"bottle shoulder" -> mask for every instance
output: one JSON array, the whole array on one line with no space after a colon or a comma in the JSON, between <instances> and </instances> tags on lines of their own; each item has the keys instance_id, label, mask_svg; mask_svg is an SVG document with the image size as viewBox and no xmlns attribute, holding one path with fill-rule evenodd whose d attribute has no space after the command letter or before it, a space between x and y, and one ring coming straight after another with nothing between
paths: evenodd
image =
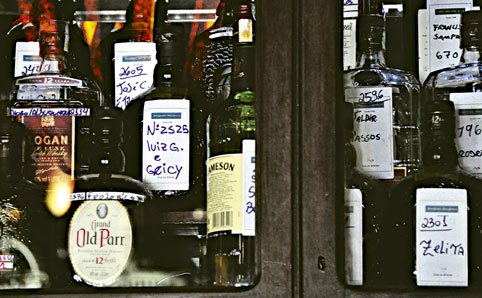
<instances>
[{"instance_id":1,"label":"bottle shoulder","mask_svg":"<svg viewBox=\"0 0 482 298\"><path fill-rule=\"evenodd\" d=\"M344 71L344 88L370 86L405 86L410 89L419 90L421 89L421 85L417 78L410 72L398 69L390 68L358 68L356 69Z\"/></svg>"},{"instance_id":2,"label":"bottle shoulder","mask_svg":"<svg viewBox=\"0 0 482 298\"><path fill-rule=\"evenodd\" d=\"M480 83L482 78L481 74L482 72L482 63L468 63L452 67L450 67L439 70L433 72L429 75L424 83L424 87L437 89L438 88L461 88L465 87L474 83Z\"/></svg>"}]
</instances>

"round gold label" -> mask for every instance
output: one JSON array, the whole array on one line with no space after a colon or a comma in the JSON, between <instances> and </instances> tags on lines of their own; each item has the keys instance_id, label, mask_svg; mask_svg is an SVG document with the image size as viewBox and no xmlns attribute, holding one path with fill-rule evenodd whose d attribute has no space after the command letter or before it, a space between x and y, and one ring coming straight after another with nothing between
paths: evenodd
<instances>
[{"instance_id":1,"label":"round gold label","mask_svg":"<svg viewBox=\"0 0 482 298\"><path fill-rule=\"evenodd\" d=\"M100 200L98 201L88 201L83 203L76 211L71 221L68 238L68 245L70 261L76 273L88 284L95 286L104 286L114 282L119 275L123 272L128 262L132 246L132 228L128 213L124 206L120 203L116 201L110 201Z\"/></svg>"}]
</instances>

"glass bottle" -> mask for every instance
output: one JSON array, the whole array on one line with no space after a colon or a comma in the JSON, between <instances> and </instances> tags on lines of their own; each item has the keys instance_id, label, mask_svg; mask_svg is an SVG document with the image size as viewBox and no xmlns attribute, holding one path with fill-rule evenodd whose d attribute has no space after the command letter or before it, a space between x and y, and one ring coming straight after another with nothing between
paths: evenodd
<instances>
[{"instance_id":1,"label":"glass bottle","mask_svg":"<svg viewBox=\"0 0 482 298\"><path fill-rule=\"evenodd\" d=\"M67 243L70 263L74 272L74 280L81 281L93 286L106 286L114 284L123 278L127 278L123 274L128 266L135 263L136 247L138 240L135 235L136 229L140 229L143 218L133 213L138 206L151 199L152 195L148 188L141 182L125 175L125 157L121 147L123 128L121 120L111 108L103 108L96 113L92 129L91 150L91 166L88 173L77 178L70 197L72 202L67 215L70 219L67 237L67 241L58 241L59 245Z\"/></svg>"},{"instance_id":2,"label":"glass bottle","mask_svg":"<svg viewBox=\"0 0 482 298\"><path fill-rule=\"evenodd\" d=\"M398 185L393 188L384 208L383 220L387 226L380 238L385 248L382 252L384 270L380 280L383 284L404 287L414 284L415 276L417 286L446 286L467 287L470 281L480 278L480 263L482 259L478 253L480 243L480 204L476 199L480 191L480 181L459 168L454 140L455 136L455 120L453 103L443 100L434 100L425 109L422 127L422 167L420 171L403 179Z\"/></svg>"},{"instance_id":3,"label":"glass bottle","mask_svg":"<svg viewBox=\"0 0 482 298\"><path fill-rule=\"evenodd\" d=\"M62 22L54 20L47 20L41 23L40 38L42 63L39 74L18 78L11 93L12 106L9 114L19 118L33 134L33 146L31 153L34 161L30 166L32 180L46 185L50 182L54 182L63 179L72 179L75 171L87 171L88 163L86 155L88 151L88 137L90 129L89 117L91 110L101 105L103 100L102 95L96 83L88 78L80 78L73 76L66 62L62 45L64 35Z\"/></svg>"},{"instance_id":4,"label":"glass bottle","mask_svg":"<svg viewBox=\"0 0 482 298\"><path fill-rule=\"evenodd\" d=\"M45 287L49 285L50 269L52 265L49 258L50 253L49 238L49 232L52 224L44 202L45 192L36 185L24 178L23 173L23 155L22 149L27 141L28 133L23 125L6 116L7 101L0 101L1 112L0 117L0 172L2 176L0 183L1 196L0 201L0 289L32 289Z\"/></svg>"},{"instance_id":5,"label":"glass bottle","mask_svg":"<svg viewBox=\"0 0 482 298\"><path fill-rule=\"evenodd\" d=\"M255 80L255 54L254 41L252 33L253 26L249 25L240 28L239 36L247 38L238 40L234 48L234 67L231 93L228 99L211 115L207 124L208 133L207 188L207 255L209 272L212 284L220 286L246 286L253 285L256 279L255 248L255 175L255 94L254 90ZM247 14L251 9L250 2L239 6L239 15Z\"/></svg>"},{"instance_id":6,"label":"glass bottle","mask_svg":"<svg viewBox=\"0 0 482 298\"><path fill-rule=\"evenodd\" d=\"M358 60L356 69L345 71L344 76L345 100L354 104L354 135L352 141L357 152L357 168L365 174L377 179L382 179L388 182L398 179L417 170L419 163L418 120L419 114L418 96L420 91L420 84L411 73L386 66L383 51L384 19L379 15L361 15L357 23L357 32Z\"/></svg>"},{"instance_id":7,"label":"glass bottle","mask_svg":"<svg viewBox=\"0 0 482 298\"><path fill-rule=\"evenodd\" d=\"M482 69L482 12L478 11L470 11L462 13L462 18L461 43L462 53L460 65L453 67L446 68L431 73L424 84L427 101L424 105L430 105L432 100L437 100L442 99L454 102L456 111L456 142L457 150L460 166L467 171L480 177L482 174L482 152L481 148L482 142L482 81L481 77Z\"/></svg>"}]
</instances>

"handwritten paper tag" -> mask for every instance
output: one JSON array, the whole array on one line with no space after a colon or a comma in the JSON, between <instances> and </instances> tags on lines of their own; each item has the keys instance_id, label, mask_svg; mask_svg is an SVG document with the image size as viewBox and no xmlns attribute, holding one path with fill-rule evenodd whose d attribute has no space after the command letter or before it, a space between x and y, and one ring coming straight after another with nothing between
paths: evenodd
<instances>
[{"instance_id":1,"label":"handwritten paper tag","mask_svg":"<svg viewBox=\"0 0 482 298\"><path fill-rule=\"evenodd\" d=\"M243 167L243 193L242 195L243 199L242 203L243 215L243 229L242 234L245 236L255 236L255 163L256 141L247 139L242 141Z\"/></svg>"},{"instance_id":2,"label":"handwritten paper tag","mask_svg":"<svg viewBox=\"0 0 482 298\"><path fill-rule=\"evenodd\" d=\"M358 0L343 0L343 7L344 10L343 15L344 18L343 23L343 64L344 70L354 69L356 66L356 19L358 16Z\"/></svg>"},{"instance_id":3,"label":"handwritten paper tag","mask_svg":"<svg viewBox=\"0 0 482 298\"><path fill-rule=\"evenodd\" d=\"M464 169L479 176L482 175L482 93L450 93L450 100L454 103L456 119L456 143L460 166Z\"/></svg>"},{"instance_id":4,"label":"handwritten paper tag","mask_svg":"<svg viewBox=\"0 0 482 298\"><path fill-rule=\"evenodd\" d=\"M190 100L176 100L158 99L145 102L143 114L143 151L142 178L144 183L152 190L189 190L190 136Z\"/></svg>"},{"instance_id":5,"label":"handwritten paper tag","mask_svg":"<svg viewBox=\"0 0 482 298\"><path fill-rule=\"evenodd\" d=\"M17 77L36 74L39 72L40 66L42 60L39 55L40 47L38 42L16 42L15 57L14 76Z\"/></svg>"},{"instance_id":6,"label":"handwritten paper tag","mask_svg":"<svg viewBox=\"0 0 482 298\"><path fill-rule=\"evenodd\" d=\"M437 188L422 188L416 190L416 273L418 286L459 286L464 287L468 286L467 210L467 191L463 189Z\"/></svg>"},{"instance_id":7,"label":"handwritten paper tag","mask_svg":"<svg viewBox=\"0 0 482 298\"><path fill-rule=\"evenodd\" d=\"M394 179L393 154L392 92L392 87L360 87L358 88L349 88L345 89L345 101L353 103L354 135L352 141L357 154L357 168L368 175L378 179Z\"/></svg>"},{"instance_id":8,"label":"handwritten paper tag","mask_svg":"<svg viewBox=\"0 0 482 298\"><path fill-rule=\"evenodd\" d=\"M362 241L363 237L362 193L360 189L345 189L345 276L347 284L352 285L363 285L363 248Z\"/></svg>"},{"instance_id":9,"label":"handwritten paper tag","mask_svg":"<svg viewBox=\"0 0 482 298\"><path fill-rule=\"evenodd\" d=\"M154 69L157 63L156 56L156 47L155 43L149 42L127 42L125 43L118 43L114 45L115 93L115 106L124 110L130 102L147 92L153 85Z\"/></svg>"}]
</instances>

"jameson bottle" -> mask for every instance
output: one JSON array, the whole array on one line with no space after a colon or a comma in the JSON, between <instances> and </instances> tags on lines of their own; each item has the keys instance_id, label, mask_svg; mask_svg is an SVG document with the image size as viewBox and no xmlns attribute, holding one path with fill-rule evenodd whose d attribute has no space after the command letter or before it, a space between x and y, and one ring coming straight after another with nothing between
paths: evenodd
<instances>
[{"instance_id":1,"label":"jameson bottle","mask_svg":"<svg viewBox=\"0 0 482 298\"><path fill-rule=\"evenodd\" d=\"M0 184L0 289L29 289L45 287L49 285L49 277L47 273L51 265L48 258L49 252L49 235L51 223L44 201L44 191L23 177L23 156L22 148L24 148L28 133L23 125L6 116L6 102L1 100L0 105L1 110L0 117L0 172L2 177Z\"/></svg>"},{"instance_id":2,"label":"jameson bottle","mask_svg":"<svg viewBox=\"0 0 482 298\"><path fill-rule=\"evenodd\" d=\"M9 115L18 117L33 134L33 147L30 154L35 162L29 166L33 172L33 180L46 185L67 178L72 179L75 171L85 171L88 166L88 161L85 155L88 147L88 138L90 129L89 116L92 108L98 107L102 102L102 96L96 83L86 78L73 77L66 63L63 49L64 37L62 22L54 20L46 20L41 23L40 34L40 39L42 63L39 74L22 77L16 80L15 86L11 94L12 106Z\"/></svg>"},{"instance_id":3,"label":"jameson bottle","mask_svg":"<svg viewBox=\"0 0 482 298\"><path fill-rule=\"evenodd\" d=\"M354 133L352 141L357 153L357 168L365 174L374 178L389 181L394 181L416 170L419 165L419 143L418 138L419 130L418 126L419 108L418 97L420 90L420 84L411 73L401 70L386 67L383 52L384 19L378 15L361 15L358 20L357 25L358 41L357 39L358 53L357 69L346 71L344 75L345 100L354 104L353 120L354 124Z\"/></svg>"},{"instance_id":4,"label":"jameson bottle","mask_svg":"<svg viewBox=\"0 0 482 298\"><path fill-rule=\"evenodd\" d=\"M480 230L480 203L478 199L480 192L480 181L458 167L457 154L454 142L455 134L455 121L453 104L449 101L435 100L425 107L422 131L422 170L404 179L393 189L384 209L383 219L388 227L381 236L385 248L383 257L387 275L383 275L381 280L384 284L404 286L414 283L414 273L417 286L467 287L470 281L480 280L481 258L479 253L481 241Z\"/></svg>"},{"instance_id":5,"label":"jameson bottle","mask_svg":"<svg viewBox=\"0 0 482 298\"><path fill-rule=\"evenodd\" d=\"M126 12L126 22L123 28L113 32L105 37L101 42L99 46L101 53L97 55L101 57L100 64L102 81L99 83L106 98L108 98L107 104L125 110L130 102L147 92L152 87L153 83L154 68L156 64L156 45L154 42L153 29L155 25L155 11L163 9L155 8L156 4L155 0L135 0L130 2ZM157 1L158 7L165 7L165 1ZM165 12L158 15L165 15Z\"/></svg>"},{"instance_id":6,"label":"jameson bottle","mask_svg":"<svg viewBox=\"0 0 482 298\"><path fill-rule=\"evenodd\" d=\"M456 124L456 139L457 153L459 160L460 166L464 169L480 177L482 173L482 83L481 75L482 71L482 12L478 11L470 11L462 14L461 45L462 51L461 64L458 66L447 68L431 73L427 79L424 85L428 101L425 105L431 105L430 101L442 99L451 101L455 104Z\"/></svg>"},{"instance_id":7,"label":"jameson bottle","mask_svg":"<svg viewBox=\"0 0 482 298\"><path fill-rule=\"evenodd\" d=\"M380 265L379 252L381 248L379 239L380 229L384 227L380 220L379 214L383 213L380 191L380 186L377 180L365 175L356 168L356 152L351 142L353 123L351 116L354 112L351 104L345 103L344 108L345 123L344 132L345 136L344 157L344 222L345 273L344 271L346 283L352 286L360 286L364 285L371 286L376 285L380 271Z\"/></svg>"},{"instance_id":8,"label":"jameson bottle","mask_svg":"<svg viewBox=\"0 0 482 298\"><path fill-rule=\"evenodd\" d=\"M234 33L233 33L236 20L234 14L240 0L221 0L216 11L217 18L214 24L206 30L199 34L195 39L190 53L188 53L187 74L191 92L197 101L206 101L206 105L213 105L221 96L223 102L229 95L231 72L232 68Z\"/></svg>"},{"instance_id":9,"label":"jameson bottle","mask_svg":"<svg viewBox=\"0 0 482 298\"><path fill-rule=\"evenodd\" d=\"M93 286L105 286L113 284L118 280L128 264L133 261L135 237L134 232L135 228L139 226L142 218L130 216L134 208L152 196L149 189L139 181L124 175L125 157L120 145L122 141L122 123L111 108L102 108L97 114L93 123L91 149L91 166L88 173L77 178L71 196L72 205L68 214L71 218L67 238L67 244L70 263L74 272L74 280L83 282Z\"/></svg>"},{"instance_id":10,"label":"jameson bottle","mask_svg":"<svg viewBox=\"0 0 482 298\"><path fill-rule=\"evenodd\" d=\"M253 35L250 31L253 27L247 23L240 35L234 50L234 67L231 94L227 101L222 105L210 117L208 124L207 197L207 245L208 265L213 284L221 286L244 286L253 285L256 277L255 254L255 153L256 149L255 132L255 94L254 90L255 80L255 52ZM246 14L251 8L250 3L239 5L239 14Z\"/></svg>"}]
</instances>

